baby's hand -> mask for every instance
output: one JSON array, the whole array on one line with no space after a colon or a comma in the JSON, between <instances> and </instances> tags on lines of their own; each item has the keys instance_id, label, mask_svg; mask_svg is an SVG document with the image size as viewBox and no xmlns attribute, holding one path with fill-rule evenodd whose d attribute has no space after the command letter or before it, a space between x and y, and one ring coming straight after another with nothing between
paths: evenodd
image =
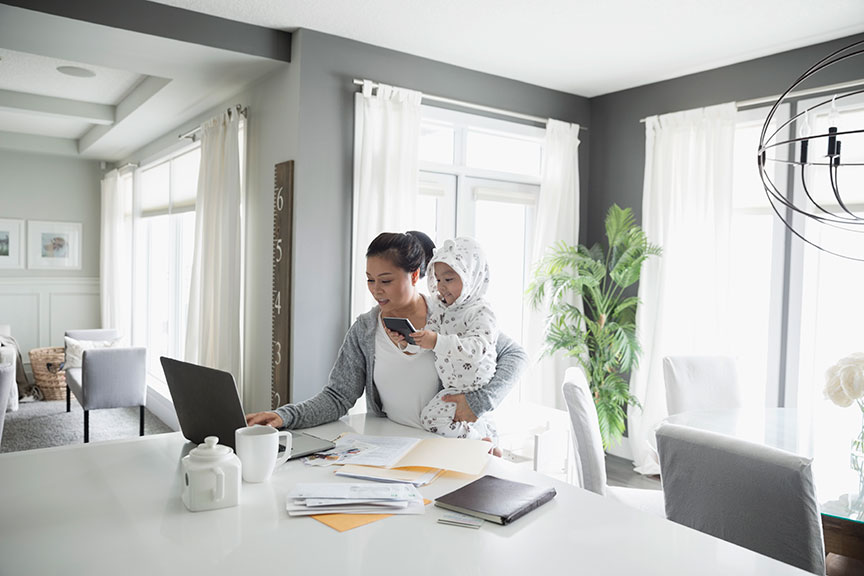
<instances>
[{"instance_id":1,"label":"baby's hand","mask_svg":"<svg viewBox=\"0 0 864 576\"><path fill-rule=\"evenodd\" d=\"M385 326L385 330L390 339L400 348L403 349L407 346L407 342L406 342L404 337L401 333L389 330Z\"/></svg>"},{"instance_id":2,"label":"baby's hand","mask_svg":"<svg viewBox=\"0 0 864 576\"><path fill-rule=\"evenodd\" d=\"M410 335L415 341L418 346L425 349L433 349L437 342L437 333L430 330L421 330L410 334Z\"/></svg>"}]
</instances>

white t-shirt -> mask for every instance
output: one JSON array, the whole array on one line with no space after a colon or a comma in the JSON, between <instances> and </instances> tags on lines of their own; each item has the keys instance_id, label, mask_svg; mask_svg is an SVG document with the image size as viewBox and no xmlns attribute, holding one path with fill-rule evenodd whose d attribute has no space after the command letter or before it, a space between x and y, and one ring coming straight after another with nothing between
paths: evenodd
<instances>
[{"instance_id":1,"label":"white t-shirt","mask_svg":"<svg viewBox=\"0 0 864 576\"><path fill-rule=\"evenodd\" d=\"M383 409L389 419L397 423L417 428L423 428L420 419L420 412L438 391L439 380L435 365L435 357L431 350L420 349L414 354L405 354L389 339L379 315L378 325L375 336L375 357L373 377L380 397Z\"/></svg>"}]
</instances>

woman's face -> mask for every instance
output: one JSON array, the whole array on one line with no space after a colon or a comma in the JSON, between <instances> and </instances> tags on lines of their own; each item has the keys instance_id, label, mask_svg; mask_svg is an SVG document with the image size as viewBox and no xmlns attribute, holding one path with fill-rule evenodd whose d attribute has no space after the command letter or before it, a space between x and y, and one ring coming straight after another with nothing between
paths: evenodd
<instances>
[{"instance_id":1,"label":"woman's face","mask_svg":"<svg viewBox=\"0 0 864 576\"><path fill-rule=\"evenodd\" d=\"M383 314L387 315L391 311L398 310L410 304L416 293L415 286L417 279L417 272L409 273L401 269L388 259L380 256L369 256L367 260L366 272L368 289L379 305Z\"/></svg>"}]
</instances>

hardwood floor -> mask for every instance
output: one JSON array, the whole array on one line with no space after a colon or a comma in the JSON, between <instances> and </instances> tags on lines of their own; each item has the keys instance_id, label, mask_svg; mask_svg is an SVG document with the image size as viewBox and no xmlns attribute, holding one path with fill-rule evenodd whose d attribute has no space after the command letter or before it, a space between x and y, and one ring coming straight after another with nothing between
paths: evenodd
<instances>
[{"instance_id":1,"label":"hardwood floor","mask_svg":"<svg viewBox=\"0 0 864 576\"><path fill-rule=\"evenodd\" d=\"M660 476L647 476L639 474L633 470L633 464L630 460L607 454L606 459L607 484L611 486L623 486L635 488L662 490Z\"/></svg>"}]
</instances>

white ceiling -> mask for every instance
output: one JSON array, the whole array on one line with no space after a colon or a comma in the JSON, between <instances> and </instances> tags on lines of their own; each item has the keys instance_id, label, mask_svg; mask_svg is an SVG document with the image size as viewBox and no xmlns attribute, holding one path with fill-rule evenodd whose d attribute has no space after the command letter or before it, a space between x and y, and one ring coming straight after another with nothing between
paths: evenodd
<instances>
[{"instance_id":1,"label":"white ceiling","mask_svg":"<svg viewBox=\"0 0 864 576\"><path fill-rule=\"evenodd\" d=\"M511 0L152 0L160 3L276 29L306 28L582 96L591 97L743 61L858 33L864 31L864 1L856 0Z\"/></svg>"},{"instance_id":2,"label":"white ceiling","mask_svg":"<svg viewBox=\"0 0 864 576\"><path fill-rule=\"evenodd\" d=\"M155 0L160 3L275 29L292 30L306 28L582 96L591 97L864 32L864 0L546 0L542 2L517 0ZM115 162L239 92L248 83L285 63L37 13L0 4L0 147L66 154ZM61 65L77 65L97 72L93 78L72 78L55 71Z\"/></svg>"},{"instance_id":3,"label":"white ceiling","mask_svg":"<svg viewBox=\"0 0 864 576\"><path fill-rule=\"evenodd\" d=\"M123 160L136 150L193 120L241 91L250 83L285 63L260 57L97 25L0 4L0 148L111 161ZM59 74L57 66L83 67L95 73L90 79Z\"/></svg>"}]
</instances>

